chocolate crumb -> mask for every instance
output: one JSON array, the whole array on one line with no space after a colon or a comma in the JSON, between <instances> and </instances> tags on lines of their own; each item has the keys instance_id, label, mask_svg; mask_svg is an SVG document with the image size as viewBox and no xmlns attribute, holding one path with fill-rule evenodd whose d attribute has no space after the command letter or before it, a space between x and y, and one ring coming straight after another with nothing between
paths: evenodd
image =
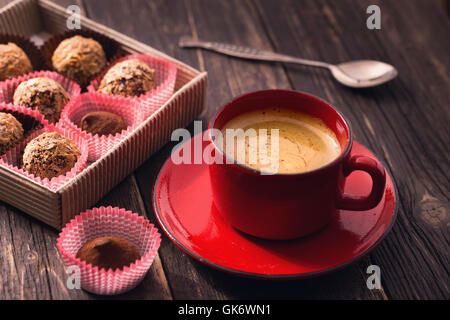
<instances>
[{"instance_id":1,"label":"chocolate crumb","mask_svg":"<svg viewBox=\"0 0 450 320\"><path fill-rule=\"evenodd\" d=\"M110 135L114 135L123 131L127 129L127 125L123 119L123 118L116 114L108 112L102 111L95 112L91 112L85 115L82 119L80 125L81 129L93 135L105 136Z\"/></svg>"}]
</instances>

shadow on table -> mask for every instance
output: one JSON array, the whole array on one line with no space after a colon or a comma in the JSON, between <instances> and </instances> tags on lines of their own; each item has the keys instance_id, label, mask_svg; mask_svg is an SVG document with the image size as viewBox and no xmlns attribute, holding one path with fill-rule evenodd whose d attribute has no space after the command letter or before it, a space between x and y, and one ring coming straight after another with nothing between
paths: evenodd
<instances>
[{"instance_id":1,"label":"shadow on table","mask_svg":"<svg viewBox=\"0 0 450 320\"><path fill-rule=\"evenodd\" d=\"M228 299L282 299L286 300L293 299L365 299L369 298L368 291L365 280L357 264L331 274L309 279L297 280L264 280L245 278L225 273L208 267L195 260L194 265L198 269L199 273L204 275L209 274L213 286L224 294Z\"/></svg>"}]
</instances>

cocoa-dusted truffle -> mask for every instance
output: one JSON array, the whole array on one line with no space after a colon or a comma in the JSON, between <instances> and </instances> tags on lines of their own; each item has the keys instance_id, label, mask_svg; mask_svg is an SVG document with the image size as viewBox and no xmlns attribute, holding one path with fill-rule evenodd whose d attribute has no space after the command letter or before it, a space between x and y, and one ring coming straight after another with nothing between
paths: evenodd
<instances>
[{"instance_id":1,"label":"cocoa-dusted truffle","mask_svg":"<svg viewBox=\"0 0 450 320\"><path fill-rule=\"evenodd\" d=\"M34 109L36 109L45 116L45 119L52 123L58 122L63 108L70 99L69 93L57 82L51 79L44 77L38 77L36 78L30 79L19 84L14 93L13 102L16 105L20 105Z\"/></svg>"},{"instance_id":2,"label":"cocoa-dusted truffle","mask_svg":"<svg viewBox=\"0 0 450 320\"><path fill-rule=\"evenodd\" d=\"M76 257L85 262L94 266L96 266L100 269L103 268L107 270L110 269L116 270L117 268L121 269L126 266L129 266L141 258L140 254L136 246L126 239L114 236L106 236L104 237L94 238L85 243L79 250Z\"/></svg>"},{"instance_id":3,"label":"cocoa-dusted truffle","mask_svg":"<svg viewBox=\"0 0 450 320\"><path fill-rule=\"evenodd\" d=\"M62 41L55 50L52 56L52 64L55 70L78 83L82 85L87 85L94 77L100 73L102 69L106 66L107 60L103 49L99 42L91 38L87 38L77 35Z\"/></svg>"},{"instance_id":4,"label":"cocoa-dusted truffle","mask_svg":"<svg viewBox=\"0 0 450 320\"><path fill-rule=\"evenodd\" d=\"M155 71L152 69L145 63L137 59L129 59L118 63L108 70L108 71L103 78L97 91L107 94L126 96L139 96L155 88Z\"/></svg>"},{"instance_id":5,"label":"cocoa-dusted truffle","mask_svg":"<svg viewBox=\"0 0 450 320\"><path fill-rule=\"evenodd\" d=\"M82 119L80 125L81 129L94 135L100 135L98 136L107 135L114 135L121 132L127 128L127 125L123 119L123 118L116 114L108 112L101 111L87 113Z\"/></svg>"},{"instance_id":6,"label":"cocoa-dusted truffle","mask_svg":"<svg viewBox=\"0 0 450 320\"><path fill-rule=\"evenodd\" d=\"M10 42L6 44L0 44L0 81L2 81L13 78L32 72L33 68L31 63L28 57L25 53L20 47L15 44Z\"/></svg>"},{"instance_id":7,"label":"cocoa-dusted truffle","mask_svg":"<svg viewBox=\"0 0 450 320\"><path fill-rule=\"evenodd\" d=\"M40 135L28 143L24 151L23 158L23 164L22 169L27 172L43 179L46 178L51 179L58 176L63 175L70 171L75 165L81 153L73 141L56 132L47 132Z\"/></svg>"},{"instance_id":8,"label":"cocoa-dusted truffle","mask_svg":"<svg viewBox=\"0 0 450 320\"><path fill-rule=\"evenodd\" d=\"M22 125L13 115L8 113L0 112L0 154L2 154L9 149L15 145L23 139L24 131Z\"/></svg>"}]
</instances>

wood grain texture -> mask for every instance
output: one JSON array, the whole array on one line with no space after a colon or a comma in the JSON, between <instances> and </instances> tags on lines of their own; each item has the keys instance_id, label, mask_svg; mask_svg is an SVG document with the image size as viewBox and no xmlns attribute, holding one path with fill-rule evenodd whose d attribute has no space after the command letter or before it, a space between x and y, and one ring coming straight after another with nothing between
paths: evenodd
<instances>
[{"instance_id":1,"label":"wood grain texture","mask_svg":"<svg viewBox=\"0 0 450 320\"><path fill-rule=\"evenodd\" d=\"M242 298L311 299L449 299L449 233L450 219L449 178L450 154L447 146L450 138L449 81L450 62L449 21L437 2L400 0L380 1L279 0L219 1L197 0L170 1L158 0L145 1L93 0L79 0L88 17L135 38L199 69L209 71L207 111L201 119L205 128L212 114L233 97L246 92L268 88L285 88L309 92L325 99L340 109L351 122L356 139L373 150L387 165L399 190L399 217L390 235L372 254L358 263L339 272L318 278L299 281L264 281L240 278L211 269L189 257L164 236L159 255L143 283L132 292L115 298L124 299L238 299ZM0 203L0 299L100 299L81 290L67 290L65 285L66 273L55 244L57 233L7 205ZM240 44L333 63L355 59L377 59L393 64L399 69L399 77L390 83L376 88L359 90L349 89L335 82L326 70L298 66L244 61L194 49L188 50L177 48L178 38L183 35L190 35L201 39ZM97 204L124 207L144 215L156 224L151 201L151 193L155 177L175 143L169 143L131 175ZM382 290L368 290L366 286L366 269L369 264L379 264L382 274ZM382 29L371 31L366 28L366 7L371 4L379 4L382 16ZM56 0L65 7L75 1Z\"/></svg>"}]
</instances>

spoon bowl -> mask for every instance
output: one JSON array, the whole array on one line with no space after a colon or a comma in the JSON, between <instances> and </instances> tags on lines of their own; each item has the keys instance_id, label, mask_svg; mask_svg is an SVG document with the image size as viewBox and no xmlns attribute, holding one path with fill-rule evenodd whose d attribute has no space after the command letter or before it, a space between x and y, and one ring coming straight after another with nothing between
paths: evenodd
<instances>
[{"instance_id":1,"label":"spoon bowl","mask_svg":"<svg viewBox=\"0 0 450 320\"><path fill-rule=\"evenodd\" d=\"M380 85L393 79L398 75L396 68L389 64L383 62L372 60L357 60L335 65L329 65L329 69L337 81L347 86L357 88L371 87Z\"/></svg>"}]
</instances>

